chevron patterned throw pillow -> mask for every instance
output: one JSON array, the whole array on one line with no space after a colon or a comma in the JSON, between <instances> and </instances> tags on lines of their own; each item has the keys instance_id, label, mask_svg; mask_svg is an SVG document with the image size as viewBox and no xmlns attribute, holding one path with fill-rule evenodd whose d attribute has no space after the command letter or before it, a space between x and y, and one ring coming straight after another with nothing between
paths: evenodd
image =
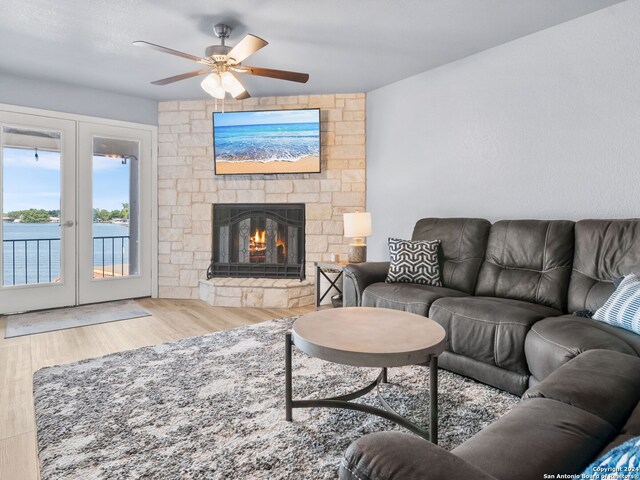
<instances>
[{"instance_id":1,"label":"chevron patterned throw pillow","mask_svg":"<svg viewBox=\"0 0 640 480\"><path fill-rule=\"evenodd\" d=\"M440 269L438 261L438 248L440 244L440 240L430 241L411 241L392 238L389 238L390 265L386 282L389 283L414 283L435 286L442 286L440 278Z\"/></svg>"}]
</instances>

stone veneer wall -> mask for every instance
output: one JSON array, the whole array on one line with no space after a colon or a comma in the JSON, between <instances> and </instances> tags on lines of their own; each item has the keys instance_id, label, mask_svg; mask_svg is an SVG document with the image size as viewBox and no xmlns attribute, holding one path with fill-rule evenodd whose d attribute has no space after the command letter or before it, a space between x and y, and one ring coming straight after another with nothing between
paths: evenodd
<instances>
[{"instance_id":1,"label":"stone veneer wall","mask_svg":"<svg viewBox=\"0 0 640 480\"><path fill-rule=\"evenodd\" d=\"M342 213L365 209L365 94L320 95L252 98L242 101L226 101L225 111L321 108L321 174L215 176L213 170L212 114L214 110L214 100L178 101L159 101L158 170L158 228L159 296L169 298L199 298L198 282L205 278L211 255L211 204L216 203L278 203L293 202L306 204L306 276L313 281L313 261L330 261L332 253L346 257L349 241L343 237Z\"/></svg>"}]
</instances>

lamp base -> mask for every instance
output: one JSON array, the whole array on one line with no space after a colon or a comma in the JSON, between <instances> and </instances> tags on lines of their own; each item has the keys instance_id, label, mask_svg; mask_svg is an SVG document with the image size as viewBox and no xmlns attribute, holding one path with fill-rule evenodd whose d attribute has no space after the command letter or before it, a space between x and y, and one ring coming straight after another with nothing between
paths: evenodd
<instances>
[{"instance_id":1,"label":"lamp base","mask_svg":"<svg viewBox=\"0 0 640 480\"><path fill-rule=\"evenodd\" d=\"M367 252L367 248L366 244L350 244L349 246L348 259L349 263L362 263L366 262Z\"/></svg>"}]
</instances>

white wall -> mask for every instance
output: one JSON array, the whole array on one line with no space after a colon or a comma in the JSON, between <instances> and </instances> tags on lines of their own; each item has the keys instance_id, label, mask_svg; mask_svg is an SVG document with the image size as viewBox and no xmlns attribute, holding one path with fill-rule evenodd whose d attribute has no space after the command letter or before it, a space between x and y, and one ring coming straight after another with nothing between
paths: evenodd
<instances>
[{"instance_id":1,"label":"white wall","mask_svg":"<svg viewBox=\"0 0 640 480\"><path fill-rule=\"evenodd\" d=\"M477 216L493 220L507 218L556 218L560 219L640 217L640 0L628 1L367 93L367 209L372 212L374 235L369 238L369 260L387 259L387 236L409 238L416 219L429 216Z\"/></svg>"},{"instance_id":2,"label":"white wall","mask_svg":"<svg viewBox=\"0 0 640 480\"><path fill-rule=\"evenodd\" d=\"M157 104L155 100L140 98L89 88L16 76L0 73L0 103L50 110L61 112L93 116L110 119L157 125L158 119Z\"/></svg>"}]
</instances>

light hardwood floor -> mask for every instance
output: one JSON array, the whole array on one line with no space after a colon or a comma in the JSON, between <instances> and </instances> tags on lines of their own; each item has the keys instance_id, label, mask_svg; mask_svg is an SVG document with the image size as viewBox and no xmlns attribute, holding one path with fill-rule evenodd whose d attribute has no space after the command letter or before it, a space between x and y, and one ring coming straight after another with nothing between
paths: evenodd
<instances>
[{"instance_id":1,"label":"light hardwood floor","mask_svg":"<svg viewBox=\"0 0 640 480\"><path fill-rule=\"evenodd\" d=\"M0 315L0 480L34 480L39 478L32 386L32 373L43 367L67 363L140 347L208 333L311 311L312 306L292 310L272 309L212 307L197 300L141 299L138 303L150 312L152 316L97 325L9 339L5 339L6 317Z\"/></svg>"}]
</instances>

